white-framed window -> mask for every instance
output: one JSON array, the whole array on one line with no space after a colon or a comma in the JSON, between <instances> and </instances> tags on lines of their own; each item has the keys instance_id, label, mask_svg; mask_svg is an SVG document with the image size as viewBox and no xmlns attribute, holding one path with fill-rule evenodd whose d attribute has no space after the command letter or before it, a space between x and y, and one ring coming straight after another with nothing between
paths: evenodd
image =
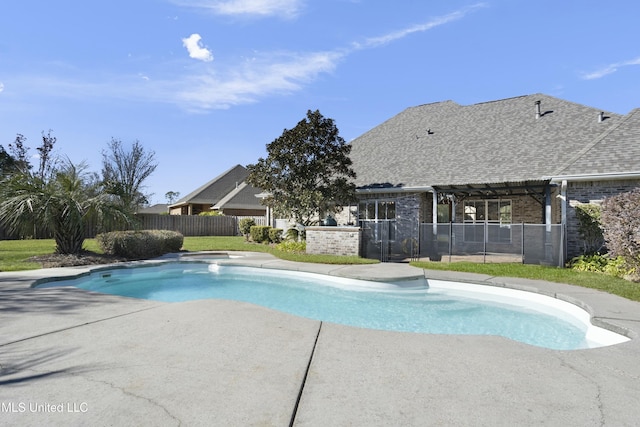
<instances>
[{"instance_id":1,"label":"white-framed window","mask_svg":"<svg viewBox=\"0 0 640 427\"><path fill-rule=\"evenodd\" d=\"M395 200L377 200L373 199L371 200L364 200L359 203L359 219L362 220L376 221L389 220L396 220L396 204Z\"/></svg>"},{"instance_id":2,"label":"white-framed window","mask_svg":"<svg viewBox=\"0 0 640 427\"><path fill-rule=\"evenodd\" d=\"M366 221L378 223L378 227L383 226L388 228L388 238L391 240L395 240L396 232L396 201L392 199L370 199L370 200L361 200L358 207L359 217L358 215L360 221Z\"/></svg>"},{"instance_id":3,"label":"white-framed window","mask_svg":"<svg viewBox=\"0 0 640 427\"><path fill-rule=\"evenodd\" d=\"M512 205L511 200L498 199L494 200L471 200L465 201L463 207L465 230L465 241L476 242L481 242L484 235L487 242L507 243L511 243Z\"/></svg>"}]
</instances>

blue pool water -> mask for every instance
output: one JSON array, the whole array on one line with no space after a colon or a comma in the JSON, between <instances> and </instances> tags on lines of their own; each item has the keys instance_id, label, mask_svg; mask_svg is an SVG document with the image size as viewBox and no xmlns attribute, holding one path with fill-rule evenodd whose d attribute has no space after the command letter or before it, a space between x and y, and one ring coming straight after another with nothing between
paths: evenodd
<instances>
[{"instance_id":1,"label":"blue pool water","mask_svg":"<svg viewBox=\"0 0 640 427\"><path fill-rule=\"evenodd\" d=\"M444 289L422 286L411 288L400 288L393 285L334 278L306 273L290 273L274 270L191 262L162 264L151 267L126 268L98 271L76 279L48 283L41 286L71 286L102 293L168 302L175 302L202 299L221 299L243 301L308 318L365 328L398 331L441 334L498 335L533 345L555 349L578 349L592 346L587 342L585 325L566 316L556 316L526 306L517 300L508 302L474 298L472 292L468 296L454 295Z\"/></svg>"}]
</instances>

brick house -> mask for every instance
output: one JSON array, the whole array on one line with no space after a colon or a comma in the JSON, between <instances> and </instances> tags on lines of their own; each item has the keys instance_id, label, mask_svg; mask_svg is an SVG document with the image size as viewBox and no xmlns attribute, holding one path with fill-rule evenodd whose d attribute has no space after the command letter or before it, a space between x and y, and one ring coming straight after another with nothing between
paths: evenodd
<instances>
[{"instance_id":1,"label":"brick house","mask_svg":"<svg viewBox=\"0 0 640 427\"><path fill-rule=\"evenodd\" d=\"M559 230L554 244L563 260L581 253L582 244L578 235L574 207L579 203L598 203L605 197L640 187L640 108L623 115L608 112L542 94L536 94L464 106L448 100L409 108L353 140L351 156L357 176L356 181L359 202L357 213L360 224L386 224L392 251L406 252L407 241L426 234L432 234L436 245L443 227L451 230L457 224L465 225L463 233L457 236L458 242L478 243L477 229L481 231L483 244L492 243L494 248L517 244L520 234L513 231L516 224L540 224L547 234L552 230Z\"/></svg>"}]
</instances>

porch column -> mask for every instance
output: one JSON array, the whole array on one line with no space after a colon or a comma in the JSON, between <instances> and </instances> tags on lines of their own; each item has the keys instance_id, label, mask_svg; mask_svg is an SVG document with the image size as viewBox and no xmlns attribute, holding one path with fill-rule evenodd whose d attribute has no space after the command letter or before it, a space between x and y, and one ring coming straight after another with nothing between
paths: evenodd
<instances>
[{"instance_id":1,"label":"porch column","mask_svg":"<svg viewBox=\"0 0 640 427\"><path fill-rule=\"evenodd\" d=\"M437 192L434 188L432 191L433 196L432 211L432 225L433 229L432 231L434 236L437 236L437 232L438 204L438 197Z\"/></svg>"},{"instance_id":2,"label":"porch column","mask_svg":"<svg viewBox=\"0 0 640 427\"><path fill-rule=\"evenodd\" d=\"M546 227L545 240L545 258L546 262L551 263L552 261L552 253L553 253L551 233L552 228L551 207L551 192L550 185L547 184L545 188L545 223Z\"/></svg>"},{"instance_id":3,"label":"porch column","mask_svg":"<svg viewBox=\"0 0 640 427\"><path fill-rule=\"evenodd\" d=\"M545 188L545 219L546 231L549 232L551 231L552 218L551 211L552 213L551 198L551 190L549 185L548 184Z\"/></svg>"},{"instance_id":4,"label":"porch column","mask_svg":"<svg viewBox=\"0 0 640 427\"><path fill-rule=\"evenodd\" d=\"M562 241L560 265L564 265L567 257L567 208L568 203L567 194L567 180L563 180L561 183L561 193L560 197L561 201L561 237Z\"/></svg>"}]
</instances>

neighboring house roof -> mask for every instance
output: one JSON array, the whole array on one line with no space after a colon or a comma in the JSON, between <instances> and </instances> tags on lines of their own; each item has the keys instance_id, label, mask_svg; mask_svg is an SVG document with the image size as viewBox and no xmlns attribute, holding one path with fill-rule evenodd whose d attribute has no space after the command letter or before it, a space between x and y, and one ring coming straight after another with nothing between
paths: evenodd
<instances>
[{"instance_id":1,"label":"neighboring house roof","mask_svg":"<svg viewBox=\"0 0 640 427\"><path fill-rule=\"evenodd\" d=\"M411 107L352 141L351 159L357 176L356 184L359 188L473 185L537 181L553 175L585 173L600 171L640 170L640 145L637 140L640 129L640 113L636 110L626 116L604 111L604 120L599 120L600 110L541 94L530 95L465 106L449 101ZM540 116L536 116L536 101L540 101Z\"/></svg>"},{"instance_id":2,"label":"neighboring house roof","mask_svg":"<svg viewBox=\"0 0 640 427\"><path fill-rule=\"evenodd\" d=\"M263 191L250 185L243 181L237 188L233 190L212 207L215 209L221 210L228 209L266 209L266 207L260 205L260 199L255 196Z\"/></svg>"},{"instance_id":3,"label":"neighboring house roof","mask_svg":"<svg viewBox=\"0 0 640 427\"><path fill-rule=\"evenodd\" d=\"M137 213L146 214L157 214L168 213L169 211L168 204L154 204L154 205L147 207L139 209Z\"/></svg>"},{"instance_id":4,"label":"neighboring house roof","mask_svg":"<svg viewBox=\"0 0 640 427\"><path fill-rule=\"evenodd\" d=\"M209 204L214 205L236 188L245 180L248 175L248 171L242 165L236 165L200 187L179 200L169 207L176 207L191 204Z\"/></svg>"}]
</instances>

